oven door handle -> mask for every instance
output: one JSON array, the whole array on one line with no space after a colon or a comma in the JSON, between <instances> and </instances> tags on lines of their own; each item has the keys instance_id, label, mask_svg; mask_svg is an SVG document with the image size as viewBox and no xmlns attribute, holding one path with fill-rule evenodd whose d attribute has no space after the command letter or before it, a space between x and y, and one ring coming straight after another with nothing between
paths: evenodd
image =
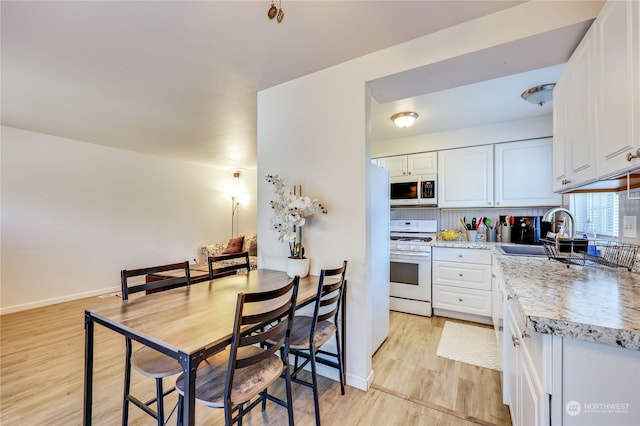
<instances>
[{"instance_id":1,"label":"oven door handle","mask_svg":"<svg viewBox=\"0 0 640 426\"><path fill-rule=\"evenodd\" d=\"M431 257L431 253L425 252L419 252L414 253L410 252L395 253L391 252L390 254L390 258L392 261L395 257L396 259L403 258L410 258L414 259L419 258L424 258L426 259Z\"/></svg>"}]
</instances>

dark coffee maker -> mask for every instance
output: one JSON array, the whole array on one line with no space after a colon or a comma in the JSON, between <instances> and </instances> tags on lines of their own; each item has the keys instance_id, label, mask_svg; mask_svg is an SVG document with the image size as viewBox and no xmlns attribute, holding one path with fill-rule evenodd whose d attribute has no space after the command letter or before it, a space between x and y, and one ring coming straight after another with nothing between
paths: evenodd
<instances>
[{"instance_id":1,"label":"dark coffee maker","mask_svg":"<svg viewBox=\"0 0 640 426\"><path fill-rule=\"evenodd\" d=\"M511 240L513 243L524 244L540 244L541 228L541 217L535 216L520 217L516 216L514 219L514 224L511 233Z\"/></svg>"}]
</instances>

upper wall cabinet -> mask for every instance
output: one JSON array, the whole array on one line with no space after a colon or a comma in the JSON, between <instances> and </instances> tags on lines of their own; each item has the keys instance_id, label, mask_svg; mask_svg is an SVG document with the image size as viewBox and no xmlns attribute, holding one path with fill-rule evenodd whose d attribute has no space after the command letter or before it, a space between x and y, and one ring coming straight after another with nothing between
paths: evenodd
<instances>
[{"instance_id":1,"label":"upper wall cabinet","mask_svg":"<svg viewBox=\"0 0 640 426\"><path fill-rule=\"evenodd\" d=\"M597 81L595 67L593 66L595 41L592 37L586 36L576 49L571 58L565 71L554 89L554 134L555 144L554 151L553 190L558 191L563 191L585 183L589 183L597 179L596 167L595 124L593 119L595 108L593 100L595 96L594 82Z\"/></svg>"},{"instance_id":2,"label":"upper wall cabinet","mask_svg":"<svg viewBox=\"0 0 640 426\"><path fill-rule=\"evenodd\" d=\"M565 191L580 187L600 178L615 176L640 167L640 112L640 3L636 1L609 1L604 6L600 14L570 59L565 70L554 91L554 152L554 190Z\"/></svg>"},{"instance_id":3,"label":"upper wall cabinet","mask_svg":"<svg viewBox=\"0 0 640 426\"><path fill-rule=\"evenodd\" d=\"M388 170L390 177L399 176L414 175L433 174L437 173L437 152L428 152L424 153L378 158L379 165Z\"/></svg>"},{"instance_id":4,"label":"upper wall cabinet","mask_svg":"<svg viewBox=\"0 0 640 426\"><path fill-rule=\"evenodd\" d=\"M439 152L438 167L438 207L444 208L465 207L484 207L493 206L493 145L485 145L472 147L447 150Z\"/></svg>"},{"instance_id":5,"label":"upper wall cabinet","mask_svg":"<svg viewBox=\"0 0 640 426\"><path fill-rule=\"evenodd\" d=\"M594 85L598 90L596 106L599 170L599 175L603 177L640 167L640 160L637 151L640 145L640 3L636 1L609 1L604 6L595 24L596 56L596 64L599 75L598 84ZM636 156L628 162L627 156L628 152Z\"/></svg>"},{"instance_id":6,"label":"upper wall cabinet","mask_svg":"<svg viewBox=\"0 0 640 426\"><path fill-rule=\"evenodd\" d=\"M553 193L552 162L553 141L551 137L545 139L496 144L494 149L495 153L494 195L496 207L546 206L561 205L561 195Z\"/></svg>"}]
</instances>

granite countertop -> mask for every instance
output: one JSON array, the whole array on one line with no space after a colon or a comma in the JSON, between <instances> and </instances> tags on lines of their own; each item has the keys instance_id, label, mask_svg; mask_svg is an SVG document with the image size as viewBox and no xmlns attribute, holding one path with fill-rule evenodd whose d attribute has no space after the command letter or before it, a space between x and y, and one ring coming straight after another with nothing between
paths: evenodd
<instances>
[{"instance_id":1,"label":"granite countertop","mask_svg":"<svg viewBox=\"0 0 640 426\"><path fill-rule=\"evenodd\" d=\"M542 257L512 256L501 255L494 250L494 258L504 279L507 289L515 299L526 318L526 327L533 331L611 345L640 351L640 274L628 271L624 268L611 268L599 265L571 266Z\"/></svg>"}]
</instances>

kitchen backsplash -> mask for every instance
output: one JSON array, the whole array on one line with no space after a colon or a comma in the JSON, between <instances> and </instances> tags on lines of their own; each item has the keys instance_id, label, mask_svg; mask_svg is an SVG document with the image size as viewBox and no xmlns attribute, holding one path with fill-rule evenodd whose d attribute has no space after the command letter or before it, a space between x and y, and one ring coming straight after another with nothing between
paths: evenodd
<instances>
[{"instance_id":1,"label":"kitchen backsplash","mask_svg":"<svg viewBox=\"0 0 640 426\"><path fill-rule=\"evenodd\" d=\"M466 217L469 224L472 217L488 217L491 221L493 226L500 216L508 215L513 216L541 216L549 209L546 207L498 209L500 208L454 209L420 208L404 208L391 208L391 219L405 219L409 220L426 219L437 220L439 229L461 229L459 219Z\"/></svg>"}]
</instances>

